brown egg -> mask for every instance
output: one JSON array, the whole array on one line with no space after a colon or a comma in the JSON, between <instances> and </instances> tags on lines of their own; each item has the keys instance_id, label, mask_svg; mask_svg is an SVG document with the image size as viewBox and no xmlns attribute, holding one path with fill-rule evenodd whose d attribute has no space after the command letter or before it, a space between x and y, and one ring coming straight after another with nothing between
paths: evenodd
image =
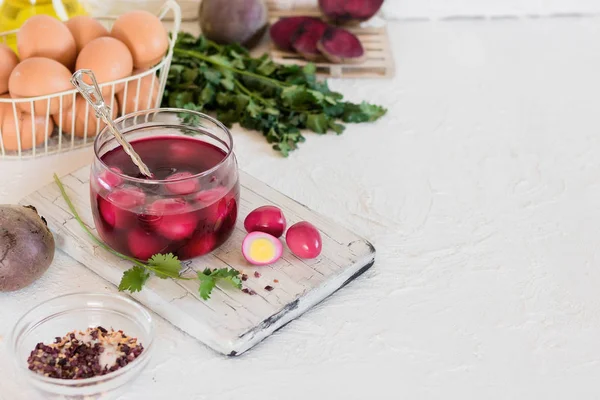
<instances>
[{"instance_id":1,"label":"brown egg","mask_svg":"<svg viewBox=\"0 0 600 400\"><path fill-rule=\"evenodd\" d=\"M155 107L158 94L159 82L155 74L153 73L140 79L136 79L127 83L127 90L122 91L117 94L117 98L119 103L119 111L124 114L128 114L137 111L149 109ZM143 72L144 71L134 71L133 75ZM139 95L138 92L138 85L139 87ZM127 97L125 100L125 93Z\"/></svg>"},{"instance_id":2,"label":"brown egg","mask_svg":"<svg viewBox=\"0 0 600 400\"><path fill-rule=\"evenodd\" d=\"M74 66L77 54L75 41L70 31L61 21L46 15L36 15L27 19L17 33L17 47L19 55L22 60L33 57L43 57L52 59L57 61L70 69Z\"/></svg>"},{"instance_id":3,"label":"brown egg","mask_svg":"<svg viewBox=\"0 0 600 400\"><path fill-rule=\"evenodd\" d=\"M117 39L110 37L102 37L93 40L86 45L78 56L76 63L76 69L89 69L93 71L99 84L124 78L131 75L133 68L133 62L131 54L127 46ZM111 84L102 89L103 95L110 97L112 90ZM115 94L124 88L124 83L115 86Z\"/></svg>"},{"instance_id":4,"label":"brown egg","mask_svg":"<svg viewBox=\"0 0 600 400\"><path fill-rule=\"evenodd\" d=\"M0 128L1 130L3 120L5 113L9 112L13 112L12 106L12 102L9 103L5 102L0 102ZM0 95L0 99L10 99L10 95L8 94L2 94L4 95Z\"/></svg>"},{"instance_id":5,"label":"brown egg","mask_svg":"<svg viewBox=\"0 0 600 400\"><path fill-rule=\"evenodd\" d=\"M81 15L72 18L65 22L65 24L73 36L76 44L76 50L78 54L86 44L95 39L101 37L109 36L109 32L102 24L92 17Z\"/></svg>"},{"instance_id":6,"label":"brown egg","mask_svg":"<svg viewBox=\"0 0 600 400\"><path fill-rule=\"evenodd\" d=\"M65 66L56 61L47 58L33 57L22 61L14 68L9 78L9 90L11 97L15 99L40 96L53 94L73 89L71 82L70 84L71 73ZM46 116L48 100L38 100L34 102L34 114ZM60 103L59 98L53 98L50 102L50 114L54 114L58 112L60 108ZM72 105L72 95L64 95L62 98L62 108ZM31 112L31 102L21 102L17 104L20 109L25 112Z\"/></svg>"},{"instance_id":7,"label":"brown egg","mask_svg":"<svg viewBox=\"0 0 600 400\"><path fill-rule=\"evenodd\" d=\"M43 144L46 138L51 136L54 127L54 123L51 118L46 119L46 116L37 116L19 111L17 111L17 122L16 124L12 108L4 109L4 114L2 124L2 139L5 151L18 151L19 142L17 134L17 123L19 129L21 150L27 150L33 147ZM34 132L35 134L35 144L34 141Z\"/></svg>"},{"instance_id":8,"label":"brown egg","mask_svg":"<svg viewBox=\"0 0 600 400\"><path fill-rule=\"evenodd\" d=\"M168 33L159 18L149 12L141 10L137 10L128 12L120 16L115 22L111 30L111 35L125 43L132 53L133 59L134 67L138 69L144 69L149 68L157 64L165 55L169 46L168 37Z\"/></svg>"},{"instance_id":9,"label":"brown egg","mask_svg":"<svg viewBox=\"0 0 600 400\"><path fill-rule=\"evenodd\" d=\"M75 112L75 118L74 135L77 137L84 137L86 133L88 138L96 136L98 126L98 133L107 125L96 117L93 109L90 105L87 114L87 131L85 126L86 118L86 108L87 102L82 96L78 95L75 102L75 111L72 106L62 111L62 124L59 123L61 115L59 114L52 115L56 126L61 127L63 133L69 135L73 133L73 112ZM113 120L118 116L118 106L115 98L111 112ZM110 102L106 104L110 106Z\"/></svg>"},{"instance_id":10,"label":"brown egg","mask_svg":"<svg viewBox=\"0 0 600 400\"><path fill-rule=\"evenodd\" d=\"M19 62L18 58L11 48L4 44L0 44L0 94L8 92L8 83L9 77L12 71L16 66Z\"/></svg>"}]
</instances>

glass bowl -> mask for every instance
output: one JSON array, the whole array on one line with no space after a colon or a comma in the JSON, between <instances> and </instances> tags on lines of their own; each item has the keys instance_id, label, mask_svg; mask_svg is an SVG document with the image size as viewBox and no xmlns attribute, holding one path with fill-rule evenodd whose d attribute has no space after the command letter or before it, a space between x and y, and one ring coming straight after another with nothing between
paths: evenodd
<instances>
[{"instance_id":1,"label":"glass bowl","mask_svg":"<svg viewBox=\"0 0 600 400\"><path fill-rule=\"evenodd\" d=\"M232 235L237 218L240 192L237 163L233 150L233 139L228 129L215 119L195 111L180 109L151 109L126 115L115 121L122 133L154 175L152 179L145 178L107 128L100 132L94 143L94 159L91 170L90 185L91 206L95 225L102 240L118 252L143 261L158 253L171 253L184 260L207 254L221 245Z\"/></svg>"},{"instance_id":2,"label":"glass bowl","mask_svg":"<svg viewBox=\"0 0 600 400\"><path fill-rule=\"evenodd\" d=\"M86 293L77 293L60 296L46 301L27 312L16 324L13 330L11 340L14 360L20 373L32 387L36 389L42 399L111 399L120 394L124 387L136 377L145 367L150 359L153 347L154 329L152 318L148 311L136 302L121 295ZM28 370L27 360L32 350L41 342L48 344L53 343L55 337L61 337L74 330L80 330L100 326L106 329L122 330L127 336L136 337L144 347L143 352L134 361L122 368L102 376L92 378L73 380L50 378Z\"/></svg>"}]
</instances>

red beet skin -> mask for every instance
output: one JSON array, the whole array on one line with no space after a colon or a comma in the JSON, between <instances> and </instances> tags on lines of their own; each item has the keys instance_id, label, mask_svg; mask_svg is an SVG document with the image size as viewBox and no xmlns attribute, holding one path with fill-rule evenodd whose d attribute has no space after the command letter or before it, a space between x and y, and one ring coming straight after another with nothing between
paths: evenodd
<instances>
[{"instance_id":1,"label":"red beet skin","mask_svg":"<svg viewBox=\"0 0 600 400\"><path fill-rule=\"evenodd\" d=\"M310 20L318 20L317 18L306 16L300 16L296 17L290 17L282 18L270 27L270 34L271 38L277 47L283 50L294 51L292 44L292 39L301 24Z\"/></svg>"},{"instance_id":2,"label":"red beet skin","mask_svg":"<svg viewBox=\"0 0 600 400\"><path fill-rule=\"evenodd\" d=\"M359 63L363 61L365 57L365 53L362 45L359 39L353 34L345 29L333 27L328 27L317 45L319 51L330 61L334 63Z\"/></svg>"},{"instance_id":3,"label":"red beet skin","mask_svg":"<svg viewBox=\"0 0 600 400\"><path fill-rule=\"evenodd\" d=\"M319 0L319 6L328 19L338 24L355 23L366 21L373 17L379 10L385 0Z\"/></svg>"},{"instance_id":4,"label":"red beet skin","mask_svg":"<svg viewBox=\"0 0 600 400\"><path fill-rule=\"evenodd\" d=\"M292 37L292 47L307 60L314 60L318 58L320 54L317 45L328 27L326 23L317 19L313 19L302 22Z\"/></svg>"}]
</instances>

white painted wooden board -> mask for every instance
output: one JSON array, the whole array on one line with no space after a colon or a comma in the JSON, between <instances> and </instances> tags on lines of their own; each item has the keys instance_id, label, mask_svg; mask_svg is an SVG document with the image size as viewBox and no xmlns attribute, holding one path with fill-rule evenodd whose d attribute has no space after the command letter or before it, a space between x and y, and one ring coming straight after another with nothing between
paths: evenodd
<instances>
[{"instance_id":1,"label":"white painted wooden board","mask_svg":"<svg viewBox=\"0 0 600 400\"><path fill-rule=\"evenodd\" d=\"M373 246L362 238L325 218L252 177L240 171L241 197L238 222L231 238L211 254L192 260L189 267L195 269L232 267L247 274L249 279L243 284L258 294L252 296L234 288L224 286L214 290L210 300L204 301L198 296L197 281L180 281L151 278L143 290L131 296L173 324L213 349L227 355L239 355L254 346L276 330L303 313L339 289L373 265L375 254ZM301 220L310 221L320 230L323 240L322 254L314 260L302 260L296 257L286 248L283 257L271 266L253 267L244 260L241 253L241 243L244 236L243 219L254 208L267 204L276 205L282 209L290 226ZM57 186L53 183L22 199L21 203L34 205L45 218L55 235L58 247L109 282L118 285L124 271L131 266L129 262L119 259L96 245L83 231L71 214ZM95 232L89 197L89 166L60 178L68 194L85 223ZM273 286L273 291L264 290L267 285ZM262 275L258 278L254 277L255 270Z\"/></svg>"}]
</instances>

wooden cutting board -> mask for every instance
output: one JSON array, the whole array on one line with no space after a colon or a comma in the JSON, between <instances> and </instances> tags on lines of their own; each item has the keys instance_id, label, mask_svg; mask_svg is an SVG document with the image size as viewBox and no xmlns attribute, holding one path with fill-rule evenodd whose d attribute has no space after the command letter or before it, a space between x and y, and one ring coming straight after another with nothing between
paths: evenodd
<instances>
[{"instance_id":1,"label":"wooden cutting board","mask_svg":"<svg viewBox=\"0 0 600 400\"><path fill-rule=\"evenodd\" d=\"M179 281L150 278L142 291L131 295L135 299L182 330L218 352L232 356L243 353L292 320L296 318L357 277L374 264L375 248L366 240L327 219L254 178L240 171L241 191L239 218L233 235L225 244L210 254L185 263L187 267L195 269L232 267L249 275L243 286L255 291L257 295L250 295L232 287L218 287L213 292L210 300L204 301L198 295L197 281ZM241 253L241 243L244 236L243 220L252 209L267 204L274 204L282 209L290 226L302 220L310 221L320 230L323 241L323 253L314 260L302 260L296 257L286 248L283 257L271 266L253 267L244 260ZM100 248L86 235L71 214L57 186L53 183L24 198L20 203L34 205L46 219L55 236L58 247L101 277L118 286L124 271L130 268L130 263L120 259ZM68 194L84 221L95 233L89 197L89 166L61 178ZM265 286L273 287L273 291L266 291ZM254 272L259 272L260 277L255 277Z\"/></svg>"}]
</instances>

